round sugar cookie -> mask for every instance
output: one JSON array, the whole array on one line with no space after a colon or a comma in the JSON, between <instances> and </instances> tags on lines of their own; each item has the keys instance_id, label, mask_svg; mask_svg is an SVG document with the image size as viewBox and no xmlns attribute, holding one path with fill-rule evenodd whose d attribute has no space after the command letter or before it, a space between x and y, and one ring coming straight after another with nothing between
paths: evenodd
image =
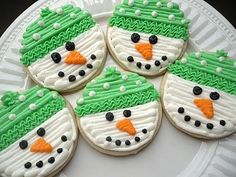
<instances>
[{"instance_id":1,"label":"round sugar cookie","mask_svg":"<svg viewBox=\"0 0 236 177\"><path fill-rule=\"evenodd\" d=\"M94 77L99 74L102 69L105 62L107 50L106 49L106 45L103 33L99 26L89 13L71 5L66 5L54 10L50 10L49 8L42 9L40 16L36 21L29 25L23 35L20 61L26 68L26 70L32 79L37 83L45 87L61 92L71 92L81 88Z\"/></svg>"},{"instance_id":2,"label":"round sugar cookie","mask_svg":"<svg viewBox=\"0 0 236 177\"><path fill-rule=\"evenodd\" d=\"M146 76L156 76L165 72L168 64L172 63L177 59L181 57L187 46L187 41L189 37L188 27L189 21L184 17L184 13L179 8L178 4L171 2L167 2L163 0L148 1L148 0L125 0L121 3L116 5L113 14L108 23L107 38L107 42L109 50L112 55L117 62L119 64L125 69Z\"/></svg>"},{"instance_id":3,"label":"round sugar cookie","mask_svg":"<svg viewBox=\"0 0 236 177\"><path fill-rule=\"evenodd\" d=\"M169 72L165 76L162 82L162 100L163 106L168 118L173 125L184 132L198 138L211 139L221 138L230 135L236 131L236 117L235 119L236 111L236 61L227 57L227 53L222 50L214 53L212 52L204 52L190 53L187 57L175 62L175 64L171 64L168 68Z\"/></svg>"},{"instance_id":4,"label":"round sugar cookie","mask_svg":"<svg viewBox=\"0 0 236 177\"><path fill-rule=\"evenodd\" d=\"M161 105L159 101L159 94L151 83L147 82L145 78L133 73L123 73L119 71L114 67L108 67L102 76L98 77L86 86L83 92L83 96L77 100L77 106L75 109L78 119L78 123L80 131L83 136L90 145L99 151L109 155L120 156L135 154L149 144L155 136L159 129L162 117L162 112Z\"/></svg>"},{"instance_id":5,"label":"round sugar cookie","mask_svg":"<svg viewBox=\"0 0 236 177\"><path fill-rule=\"evenodd\" d=\"M78 133L74 112L70 105L65 100L65 99L56 92L39 86L36 86L24 91L18 92L7 91L1 98L0 117L0 176L23 177L43 177L54 176L69 162L73 155L77 145Z\"/></svg>"}]
</instances>

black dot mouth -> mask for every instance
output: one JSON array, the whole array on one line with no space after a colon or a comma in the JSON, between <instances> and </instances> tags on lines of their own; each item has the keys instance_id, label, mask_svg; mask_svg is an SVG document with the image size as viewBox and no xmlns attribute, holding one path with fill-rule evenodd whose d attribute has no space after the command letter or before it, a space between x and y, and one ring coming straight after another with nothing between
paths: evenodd
<instances>
[{"instance_id":1,"label":"black dot mouth","mask_svg":"<svg viewBox=\"0 0 236 177\"><path fill-rule=\"evenodd\" d=\"M186 123L190 123L192 119L193 118L189 115L185 114L185 108L183 107L179 107L177 110L178 113L182 115L183 115L183 119ZM193 127L197 127L196 128L204 126L203 125L203 123L199 120L194 120L192 121L193 123ZM209 122L205 124L206 128L209 130L215 129L213 128L216 126L218 125L215 125L212 123ZM224 120L220 120L219 123L219 125L223 126L222 127L226 125L226 121Z\"/></svg>"},{"instance_id":2,"label":"black dot mouth","mask_svg":"<svg viewBox=\"0 0 236 177\"><path fill-rule=\"evenodd\" d=\"M137 143L142 142L142 138L139 136L135 136L131 139L119 140L121 139L114 139L110 136L108 136L105 138L105 142L108 142L109 144L113 144L117 147L124 146L128 147L128 146L132 145L132 141L134 143ZM145 128L139 133L145 134L144 135L150 132Z\"/></svg>"},{"instance_id":3,"label":"black dot mouth","mask_svg":"<svg viewBox=\"0 0 236 177\"><path fill-rule=\"evenodd\" d=\"M66 72L62 71L58 71L57 76L58 74L58 78L62 78L67 77L69 82L71 83L76 82L77 78L78 80L77 76L81 77L81 78L85 77L87 73L86 72L85 70L86 68L90 70L94 69L94 67L92 63L88 63L88 62L84 65L85 67L85 68L78 71L77 73L68 75L66 77ZM62 58L58 56L61 54L57 53L54 53L52 56L52 58L56 58L54 59L55 61L53 62L58 63L60 62L59 59L57 61L57 57L58 58L60 58L60 61L61 59ZM89 59L91 59L93 61L97 59L97 56L95 54L91 54Z\"/></svg>"},{"instance_id":4,"label":"black dot mouth","mask_svg":"<svg viewBox=\"0 0 236 177\"><path fill-rule=\"evenodd\" d=\"M162 59L158 60L160 59L153 60L153 62L151 63L147 63L139 61L135 61L133 56L128 56L126 60L128 61L128 63L132 64L138 69L146 69L144 70L148 71L154 68L154 69L156 68L161 69L162 67L161 60L164 61L168 60L167 59L167 57L166 56L162 56Z\"/></svg>"},{"instance_id":5,"label":"black dot mouth","mask_svg":"<svg viewBox=\"0 0 236 177\"><path fill-rule=\"evenodd\" d=\"M24 164L24 168L27 169L31 169L32 167L43 168L44 164L45 163L41 160L39 160L34 164L33 164L30 162L29 161ZM54 156L49 156L49 158L47 160L48 163L51 164L55 163L56 160ZM61 139L61 143L63 143L67 142L69 138L65 135L63 135L59 138ZM63 148L57 148L55 152L58 154L62 154L64 152ZM40 135L42 134L43 131L43 135L45 134L45 130L43 128L39 128L41 129L37 131L37 134Z\"/></svg>"}]
</instances>

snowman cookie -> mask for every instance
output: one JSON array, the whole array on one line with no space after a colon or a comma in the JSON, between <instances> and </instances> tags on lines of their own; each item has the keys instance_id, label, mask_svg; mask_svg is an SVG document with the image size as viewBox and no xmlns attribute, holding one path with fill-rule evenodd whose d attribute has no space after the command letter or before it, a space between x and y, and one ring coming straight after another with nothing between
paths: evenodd
<instances>
[{"instance_id":1,"label":"snowman cookie","mask_svg":"<svg viewBox=\"0 0 236 177\"><path fill-rule=\"evenodd\" d=\"M23 36L21 54L21 62L25 67L31 78L37 83L45 87L62 92L70 92L81 88L101 71L105 62L106 54L106 46L102 30L87 11L83 11L78 7L74 7L71 5L66 5L62 7L54 10L46 8L42 10L39 18L28 26Z\"/></svg>"},{"instance_id":2,"label":"snowman cookie","mask_svg":"<svg viewBox=\"0 0 236 177\"><path fill-rule=\"evenodd\" d=\"M230 135L236 131L236 85L236 61L227 57L227 53L223 51L217 51L216 53L210 52L201 52L193 53L169 66L169 73L166 74L163 80L162 97L163 106L168 118L173 125L184 132L196 137L208 139L221 138Z\"/></svg>"},{"instance_id":3,"label":"snowman cookie","mask_svg":"<svg viewBox=\"0 0 236 177\"><path fill-rule=\"evenodd\" d=\"M112 155L119 156L135 154L152 141L160 126L162 115L161 117L162 110L159 101L159 94L151 83L147 82L145 78L133 73L122 73L113 67L107 68L106 69L105 73L88 84L83 92L83 97L79 98L75 110L78 117L78 123L81 133L88 142L88 143L101 152Z\"/></svg>"},{"instance_id":4,"label":"snowman cookie","mask_svg":"<svg viewBox=\"0 0 236 177\"><path fill-rule=\"evenodd\" d=\"M78 134L74 114L70 106L66 102L57 92L36 86L22 92L15 92L7 91L1 98L0 117L0 176L13 177L44 177L53 176L61 170L70 160L77 145L77 140Z\"/></svg>"},{"instance_id":5,"label":"snowman cookie","mask_svg":"<svg viewBox=\"0 0 236 177\"><path fill-rule=\"evenodd\" d=\"M178 4L161 0L122 0L124 1L116 6L112 16L109 20L109 25L107 33L107 39L108 47L115 60L125 69L146 76L155 76L164 73L169 63L173 63L177 59L181 57L185 50L187 45L187 41L189 37L188 27L189 21L185 19L183 11L180 10Z\"/></svg>"}]
</instances>

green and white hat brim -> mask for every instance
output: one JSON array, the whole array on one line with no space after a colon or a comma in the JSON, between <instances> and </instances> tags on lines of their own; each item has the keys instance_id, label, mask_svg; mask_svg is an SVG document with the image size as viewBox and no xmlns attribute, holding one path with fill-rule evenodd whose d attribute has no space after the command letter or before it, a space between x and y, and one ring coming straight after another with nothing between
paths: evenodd
<instances>
[{"instance_id":1,"label":"green and white hat brim","mask_svg":"<svg viewBox=\"0 0 236 177\"><path fill-rule=\"evenodd\" d=\"M161 0L155 1L157 0L124 0L123 3L118 4L115 8L113 15L109 20L109 26L116 26L123 29L130 31L142 32L144 33L151 34L160 35L172 38L187 40L189 36L188 27L189 21L184 17L184 13L179 8L178 4Z\"/></svg>"},{"instance_id":2,"label":"green and white hat brim","mask_svg":"<svg viewBox=\"0 0 236 177\"><path fill-rule=\"evenodd\" d=\"M159 100L159 94L151 83L147 82L145 78L138 75L134 73L129 73L123 74L116 70L116 68L111 67L106 69L105 75L99 77L92 82L88 84L83 92L83 97L77 100L77 106L75 109L76 114L80 117L91 114L113 110L115 110L140 105L154 101Z\"/></svg>"},{"instance_id":3,"label":"green and white hat brim","mask_svg":"<svg viewBox=\"0 0 236 177\"><path fill-rule=\"evenodd\" d=\"M169 65L168 69L171 73L180 77L186 80L189 80L194 82L221 90L230 94L236 95L236 60L227 57L227 53L223 51L217 51L216 53L210 52L204 52L190 53L187 57L175 62L176 63Z\"/></svg>"}]
</instances>

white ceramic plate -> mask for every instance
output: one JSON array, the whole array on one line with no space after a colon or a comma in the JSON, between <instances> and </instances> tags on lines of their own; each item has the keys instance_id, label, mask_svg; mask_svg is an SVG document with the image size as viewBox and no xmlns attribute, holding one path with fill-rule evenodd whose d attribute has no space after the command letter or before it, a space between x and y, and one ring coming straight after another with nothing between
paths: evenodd
<instances>
[{"instance_id":1,"label":"white ceramic plate","mask_svg":"<svg viewBox=\"0 0 236 177\"><path fill-rule=\"evenodd\" d=\"M137 155L126 157L113 157L101 154L93 149L80 137L79 144L76 153L71 161L59 176L64 177L144 177L146 176L151 177L172 177L176 176L181 177L197 177L201 176L206 177L236 177L236 134L221 140L215 141L202 141L191 137L182 133L175 128L164 118L160 131L152 143L145 149ZM33 84L32 82L23 71L21 64L19 62L19 57L20 39L25 27L39 14L41 8L47 6L55 8L54 2L59 2L58 6L67 3L71 3L79 6L91 12L94 16L98 23L100 23L105 31L107 18L110 16L114 5L119 0L40 0L33 5L17 18L14 23L10 26L0 39L0 94L7 90L15 90L28 87ZM232 25L220 14L205 2L201 0L173 0L180 4L186 15L191 21L190 33L191 35L187 52L201 50L207 50L214 51L218 49L224 49L229 52L230 56L236 58L236 32ZM80 92L65 97L75 106L76 99ZM160 78L150 80L159 89ZM106 65L116 65L109 55Z\"/></svg>"}]
</instances>

